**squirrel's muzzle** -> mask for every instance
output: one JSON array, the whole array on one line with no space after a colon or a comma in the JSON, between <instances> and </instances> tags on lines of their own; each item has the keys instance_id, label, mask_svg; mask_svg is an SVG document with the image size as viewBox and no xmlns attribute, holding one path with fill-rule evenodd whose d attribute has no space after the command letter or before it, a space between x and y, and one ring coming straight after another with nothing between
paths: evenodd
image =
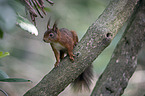
<instances>
[{"instance_id":1,"label":"squirrel's muzzle","mask_svg":"<svg viewBox=\"0 0 145 96\"><path fill-rule=\"evenodd\" d=\"M43 38L43 41L47 43L50 43L50 40L47 38Z\"/></svg>"},{"instance_id":2,"label":"squirrel's muzzle","mask_svg":"<svg viewBox=\"0 0 145 96\"><path fill-rule=\"evenodd\" d=\"M43 39L44 42L47 42L45 41L47 40Z\"/></svg>"}]
</instances>

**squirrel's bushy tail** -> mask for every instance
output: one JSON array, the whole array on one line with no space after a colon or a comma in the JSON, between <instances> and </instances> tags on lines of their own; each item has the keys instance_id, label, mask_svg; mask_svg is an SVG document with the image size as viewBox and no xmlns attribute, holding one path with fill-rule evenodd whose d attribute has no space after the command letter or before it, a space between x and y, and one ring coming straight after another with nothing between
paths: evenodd
<instances>
[{"instance_id":1,"label":"squirrel's bushy tail","mask_svg":"<svg viewBox=\"0 0 145 96\"><path fill-rule=\"evenodd\" d=\"M71 84L74 91L77 92L84 90L89 90L90 92L90 86L92 82L91 82L93 78L93 73L92 64L86 69L85 70L85 71L75 79L75 81Z\"/></svg>"}]
</instances>

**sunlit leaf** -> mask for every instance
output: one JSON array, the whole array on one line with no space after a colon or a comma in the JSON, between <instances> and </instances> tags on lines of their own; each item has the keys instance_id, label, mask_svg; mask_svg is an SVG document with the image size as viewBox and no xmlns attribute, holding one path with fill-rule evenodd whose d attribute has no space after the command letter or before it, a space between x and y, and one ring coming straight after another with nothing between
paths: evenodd
<instances>
[{"instance_id":1,"label":"sunlit leaf","mask_svg":"<svg viewBox=\"0 0 145 96\"><path fill-rule=\"evenodd\" d=\"M31 33L32 34L36 35L37 36L38 35L38 31L36 27L29 21L27 21L29 20L19 15L18 16L17 21L17 25L18 25L23 29Z\"/></svg>"},{"instance_id":2,"label":"sunlit leaf","mask_svg":"<svg viewBox=\"0 0 145 96\"><path fill-rule=\"evenodd\" d=\"M4 52L6 53L0 52L0 58L2 58L6 56L10 55L9 52Z\"/></svg>"}]
</instances>

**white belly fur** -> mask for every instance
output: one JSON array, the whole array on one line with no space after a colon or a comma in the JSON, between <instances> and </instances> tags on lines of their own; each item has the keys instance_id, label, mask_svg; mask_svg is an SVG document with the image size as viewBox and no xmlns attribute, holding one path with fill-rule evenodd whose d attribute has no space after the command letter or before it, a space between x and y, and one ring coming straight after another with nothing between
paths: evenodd
<instances>
[{"instance_id":1,"label":"white belly fur","mask_svg":"<svg viewBox=\"0 0 145 96\"><path fill-rule=\"evenodd\" d=\"M53 43L55 49L58 50L62 50L67 49L59 43Z\"/></svg>"}]
</instances>

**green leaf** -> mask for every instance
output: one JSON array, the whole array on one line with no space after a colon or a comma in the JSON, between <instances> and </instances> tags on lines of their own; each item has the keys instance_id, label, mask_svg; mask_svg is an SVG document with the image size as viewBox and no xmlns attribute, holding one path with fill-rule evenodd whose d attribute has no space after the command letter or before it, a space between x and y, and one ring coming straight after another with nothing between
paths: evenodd
<instances>
[{"instance_id":1,"label":"green leaf","mask_svg":"<svg viewBox=\"0 0 145 96\"><path fill-rule=\"evenodd\" d=\"M6 53L0 52L0 58L2 58L6 56L10 55L9 52L4 52Z\"/></svg>"},{"instance_id":2,"label":"green leaf","mask_svg":"<svg viewBox=\"0 0 145 96\"><path fill-rule=\"evenodd\" d=\"M1 82L31 82L33 81L21 78L7 78L5 79L0 79Z\"/></svg>"},{"instance_id":3,"label":"green leaf","mask_svg":"<svg viewBox=\"0 0 145 96\"><path fill-rule=\"evenodd\" d=\"M0 39L4 38L3 37L3 32L0 28Z\"/></svg>"},{"instance_id":4,"label":"green leaf","mask_svg":"<svg viewBox=\"0 0 145 96\"><path fill-rule=\"evenodd\" d=\"M44 9L46 12L50 12L51 11L50 8L46 7L44 7Z\"/></svg>"},{"instance_id":5,"label":"green leaf","mask_svg":"<svg viewBox=\"0 0 145 96\"><path fill-rule=\"evenodd\" d=\"M18 14L17 22L17 26L18 25L23 29L27 31L32 34L36 35L37 36L38 35L38 31L36 27L29 21L27 21L29 20L23 17Z\"/></svg>"},{"instance_id":6,"label":"green leaf","mask_svg":"<svg viewBox=\"0 0 145 96\"><path fill-rule=\"evenodd\" d=\"M33 81L29 80L21 78L10 78L4 71L0 70L0 81L3 82L31 82Z\"/></svg>"}]
</instances>

